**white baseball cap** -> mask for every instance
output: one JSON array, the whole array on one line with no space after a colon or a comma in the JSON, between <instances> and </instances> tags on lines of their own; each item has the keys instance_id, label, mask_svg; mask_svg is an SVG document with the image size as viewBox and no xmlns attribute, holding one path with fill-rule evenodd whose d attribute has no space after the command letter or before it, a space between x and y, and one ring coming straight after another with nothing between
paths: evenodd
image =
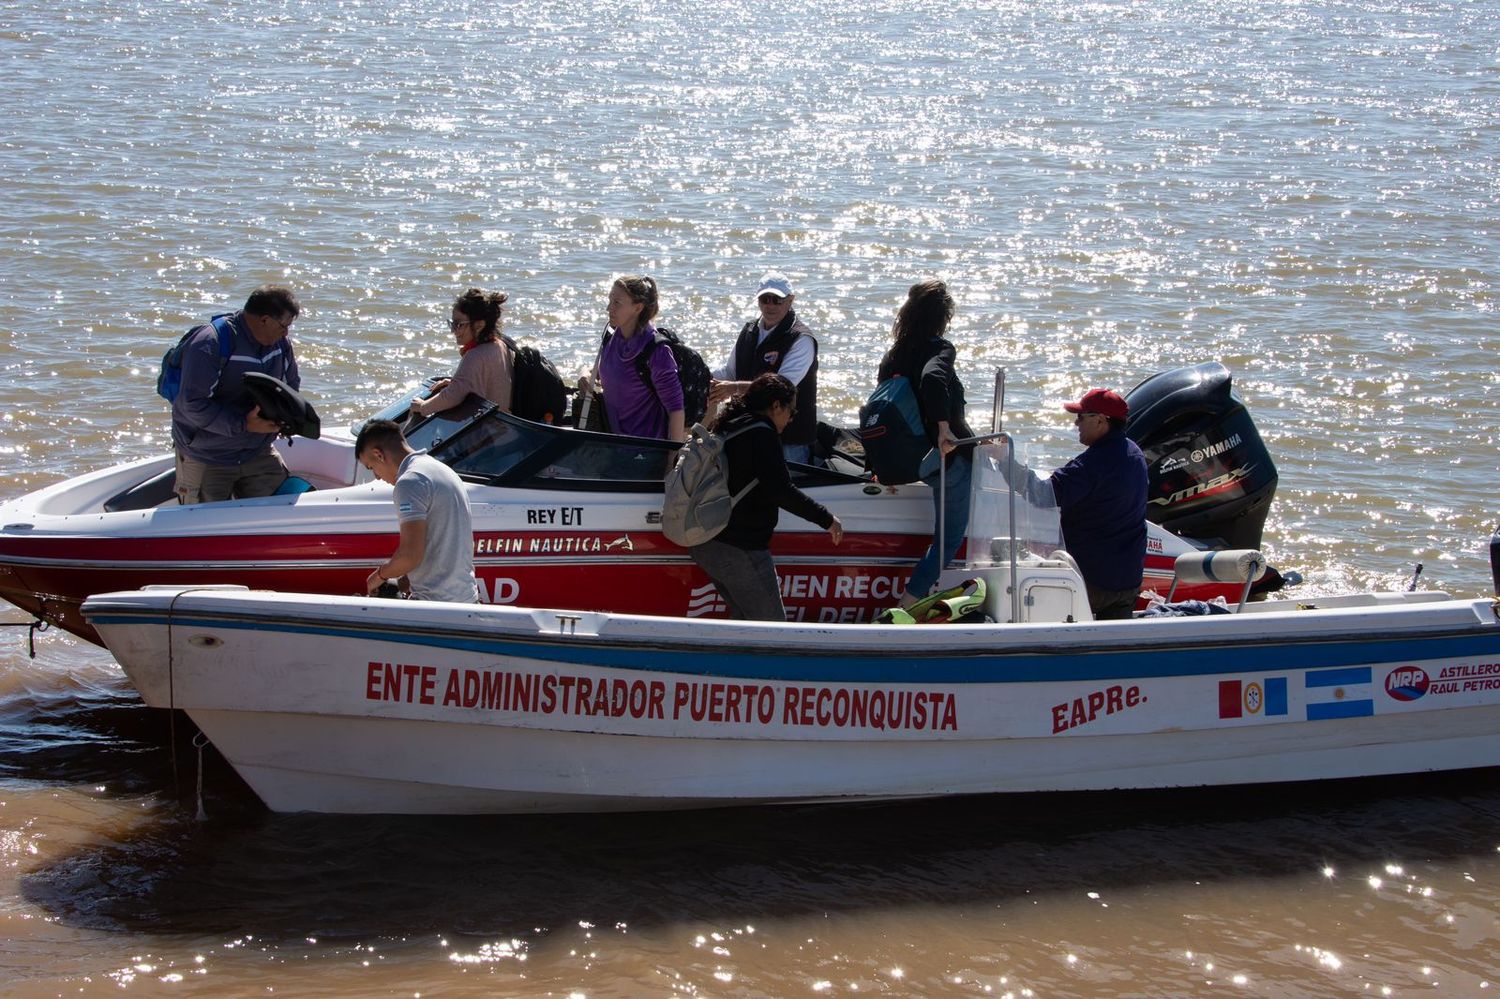
<instances>
[{"instance_id":1,"label":"white baseball cap","mask_svg":"<svg viewBox=\"0 0 1500 999\"><path fill-rule=\"evenodd\" d=\"M772 271L765 274L761 279L755 298L759 299L761 295L769 293L781 298L791 297L794 293L789 278L781 272Z\"/></svg>"}]
</instances>

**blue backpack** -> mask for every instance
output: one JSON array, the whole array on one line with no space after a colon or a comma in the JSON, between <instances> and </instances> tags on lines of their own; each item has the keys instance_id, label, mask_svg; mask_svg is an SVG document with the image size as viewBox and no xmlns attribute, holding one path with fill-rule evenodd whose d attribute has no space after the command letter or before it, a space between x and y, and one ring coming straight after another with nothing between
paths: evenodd
<instances>
[{"instance_id":1,"label":"blue backpack","mask_svg":"<svg viewBox=\"0 0 1500 999\"><path fill-rule=\"evenodd\" d=\"M201 326L195 326L182 336L176 345L168 350L163 356L157 381L157 394L170 403L180 394L182 377L182 356L189 342ZM218 334L219 344L220 370L231 355L233 343L233 330L229 321L233 313L224 313L212 317L210 322Z\"/></svg>"},{"instance_id":2,"label":"blue backpack","mask_svg":"<svg viewBox=\"0 0 1500 999\"><path fill-rule=\"evenodd\" d=\"M918 401L910 380L901 375L895 375L879 384L861 408L858 435L863 443L866 467L884 485L896 485L918 481L923 458L931 449Z\"/></svg>"}]
</instances>

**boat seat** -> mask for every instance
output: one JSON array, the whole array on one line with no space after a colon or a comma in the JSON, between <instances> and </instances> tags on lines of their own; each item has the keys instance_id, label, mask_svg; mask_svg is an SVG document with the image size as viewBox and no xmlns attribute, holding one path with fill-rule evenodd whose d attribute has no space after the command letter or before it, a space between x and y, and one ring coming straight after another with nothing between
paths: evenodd
<instances>
[{"instance_id":1,"label":"boat seat","mask_svg":"<svg viewBox=\"0 0 1500 999\"><path fill-rule=\"evenodd\" d=\"M165 470L115 495L104 502L103 509L108 513L155 508L175 498L175 467ZM304 478L290 475L277 490L276 495L295 494L315 490L316 486Z\"/></svg>"},{"instance_id":2,"label":"boat seat","mask_svg":"<svg viewBox=\"0 0 1500 999\"><path fill-rule=\"evenodd\" d=\"M1263 576L1267 569L1267 561L1259 550L1226 549L1213 551L1197 551L1179 555L1174 562L1174 577L1165 601L1170 603L1179 584L1183 582L1194 583L1212 582L1223 583L1242 583L1243 587L1236 611L1243 608L1253 584Z\"/></svg>"},{"instance_id":3,"label":"boat seat","mask_svg":"<svg viewBox=\"0 0 1500 999\"><path fill-rule=\"evenodd\" d=\"M175 497L175 467L171 467L115 495L104 502L103 509L107 512L117 512L155 508Z\"/></svg>"}]
</instances>

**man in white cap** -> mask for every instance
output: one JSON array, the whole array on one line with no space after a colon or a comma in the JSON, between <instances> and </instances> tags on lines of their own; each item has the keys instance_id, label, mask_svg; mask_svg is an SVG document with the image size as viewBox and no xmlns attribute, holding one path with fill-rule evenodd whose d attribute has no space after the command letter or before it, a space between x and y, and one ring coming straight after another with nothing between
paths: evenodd
<instances>
[{"instance_id":1,"label":"man in white cap","mask_svg":"<svg viewBox=\"0 0 1500 999\"><path fill-rule=\"evenodd\" d=\"M745 323L726 362L714 371L709 394L709 414L713 413L719 404L743 393L756 376L766 372L780 373L798 388L795 416L782 434L783 449L786 460L806 464L811 461L811 445L816 435L817 341L793 309L795 296L790 280L781 272L771 271L762 276L755 299L760 318Z\"/></svg>"}]
</instances>

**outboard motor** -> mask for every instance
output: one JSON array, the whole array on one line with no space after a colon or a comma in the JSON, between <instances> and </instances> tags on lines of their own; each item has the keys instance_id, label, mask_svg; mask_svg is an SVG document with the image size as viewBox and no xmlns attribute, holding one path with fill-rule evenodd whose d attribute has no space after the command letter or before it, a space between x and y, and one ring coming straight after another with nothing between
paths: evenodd
<instances>
[{"instance_id":1,"label":"outboard motor","mask_svg":"<svg viewBox=\"0 0 1500 999\"><path fill-rule=\"evenodd\" d=\"M1183 536L1232 549L1258 549L1278 480L1276 468L1244 405L1233 392L1230 371L1219 362L1210 362L1152 375L1132 389L1125 398L1130 409L1125 433L1141 447L1148 465L1147 519Z\"/></svg>"},{"instance_id":2,"label":"outboard motor","mask_svg":"<svg viewBox=\"0 0 1500 999\"><path fill-rule=\"evenodd\" d=\"M1498 525L1490 540L1490 562L1492 570L1492 575L1496 596L1500 598L1500 525Z\"/></svg>"}]
</instances>

